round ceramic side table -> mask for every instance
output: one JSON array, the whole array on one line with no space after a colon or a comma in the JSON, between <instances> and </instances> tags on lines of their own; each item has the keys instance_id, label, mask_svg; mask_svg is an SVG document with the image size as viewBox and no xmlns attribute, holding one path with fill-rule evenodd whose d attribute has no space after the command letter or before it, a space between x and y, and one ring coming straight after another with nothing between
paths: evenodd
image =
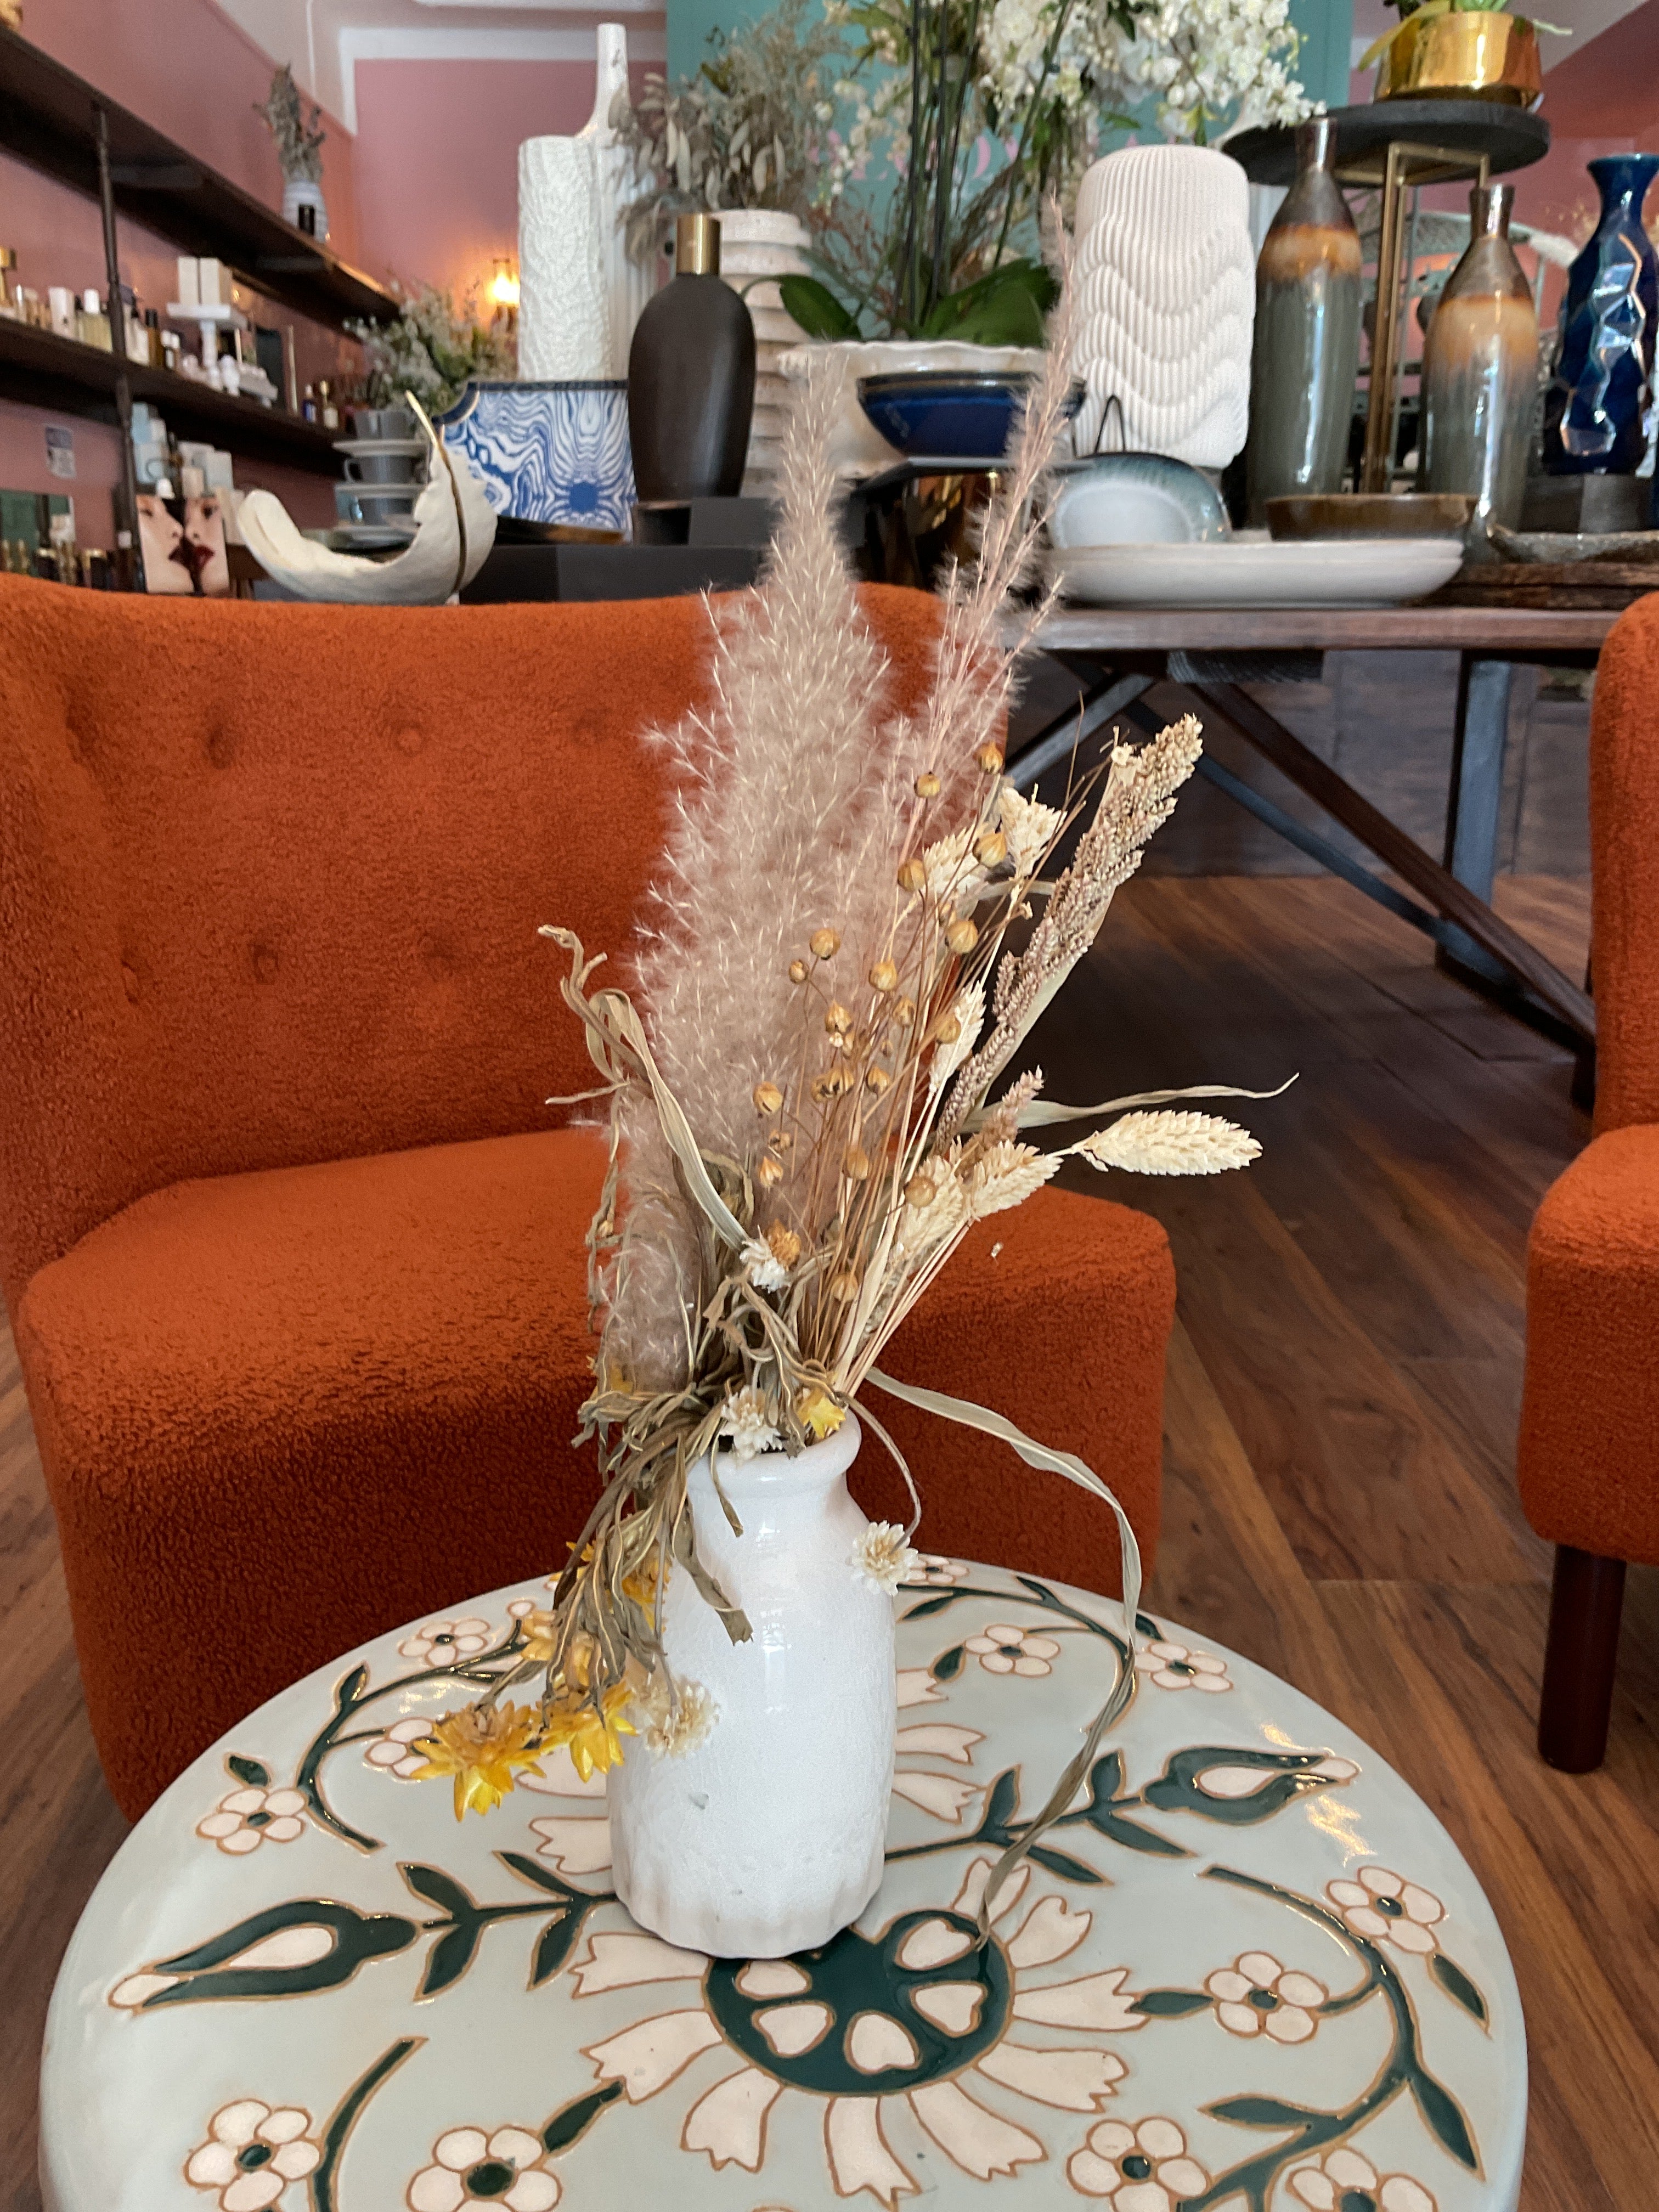
<instances>
[{"instance_id":1,"label":"round ceramic side table","mask_svg":"<svg viewBox=\"0 0 1659 2212\"><path fill-rule=\"evenodd\" d=\"M1124 1656L1115 1605L1068 1587L959 1561L929 1558L899 1594L899 1735L886 1882L854 1929L789 1961L708 1960L637 1930L611 1893L602 1776L583 1784L562 1751L494 1814L457 1826L448 1784L416 1778L416 1738L509 1662L541 1585L507 1590L375 1643L274 1698L179 1778L133 1832L92 1899L62 1966L42 2069L42 2166L48 2212L446 2212L477 2203L520 2212L827 2212L850 2201L898 2211L910 2197L954 2211L1514 2212L1525 2130L1525 2036L1514 1977L1490 1907L1445 1831L1392 1771L1311 1702L1248 1662L1146 1620L1133 1701L1075 1805L1003 1891L986 1948L973 1919L994 1858L1042 1801Z\"/></svg>"}]
</instances>

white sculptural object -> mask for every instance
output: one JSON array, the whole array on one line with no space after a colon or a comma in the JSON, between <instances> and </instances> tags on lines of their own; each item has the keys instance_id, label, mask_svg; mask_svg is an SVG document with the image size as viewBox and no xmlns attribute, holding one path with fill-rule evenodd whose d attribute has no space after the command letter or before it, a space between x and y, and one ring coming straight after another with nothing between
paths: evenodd
<instances>
[{"instance_id":1,"label":"white sculptural object","mask_svg":"<svg viewBox=\"0 0 1659 2212\"><path fill-rule=\"evenodd\" d=\"M1222 152L1188 146L1158 144L1124 148L1092 164L1079 185L1076 231L1077 368L1089 387L1076 433L1079 452L1094 447L1109 398L1119 398L1128 448L1165 454L1201 467L1221 469L1243 448L1248 428L1255 279L1248 182L1242 167Z\"/></svg>"},{"instance_id":2,"label":"white sculptural object","mask_svg":"<svg viewBox=\"0 0 1659 2212\"><path fill-rule=\"evenodd\" d=\"M631 162L610 118L617 94L628 88L626 30L617 23L598 27L595 104L590 119L576 137L541 136L521 143L519 159L520 269L519 374L524 381L583 381L624 379L634 325L652 289L652 272L629 260L618 217L633 189Z\"/></svg>"}]
</instances>

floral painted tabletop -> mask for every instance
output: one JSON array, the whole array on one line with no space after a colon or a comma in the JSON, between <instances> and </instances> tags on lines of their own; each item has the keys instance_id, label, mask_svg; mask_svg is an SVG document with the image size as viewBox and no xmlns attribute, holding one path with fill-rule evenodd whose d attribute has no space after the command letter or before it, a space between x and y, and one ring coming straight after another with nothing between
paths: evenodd
<instances>
[{"instance_id":1,"label":"floral painted tabletop","mask_svg":"<svg viewBox=\"0 0 1659 2212\"><path fill-rule=\"evenodd\" d=\"M992 1862L1045 1796L1125 1656L1114 1604L1065 1586L951 1559L926 1559L899 1595L899 1735L886 1882L855 1929L793 1960L712 1961L639 1932L611 1894L602 1774L583 1782L562 1751L488 1820L456 1826L448 1786L416 1778L416 1739L509 1662L543 1587L527 1585L381 1639L276 1698L179 1778L129 1838L87 1909L58 1979L42 2071L42 2166L50 2212L457 2212L473 2203L524 2212L820 2212L848 2202L1148 2212L1514 2212L1527 2102L1524 2033L1514 1977L1491 1909L1446 1832L1388 1766L1306 1698L1261 1669L1143 1615L1135 1698L1076 1805L1005 1887L989 1949L976 1948L975 1917Z\"/></svg>"}]
</instances>

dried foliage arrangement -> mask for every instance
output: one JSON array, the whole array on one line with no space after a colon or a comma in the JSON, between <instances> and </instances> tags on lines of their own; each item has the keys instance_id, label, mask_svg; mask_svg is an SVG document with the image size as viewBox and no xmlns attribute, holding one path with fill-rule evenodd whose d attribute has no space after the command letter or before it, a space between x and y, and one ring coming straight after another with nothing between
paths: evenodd
<instances>
[{"instance_id":1,"label":"dried foliage arrangement","mask_svg":"<svg viewBox=\"0 0 1659 2212\"><path fill-rule=\"evenodd\" d=\"M323 147L326 136L322 127L322 110L313 100L307 117L303 99L293 76L291 65L283 64L275 71L266 101L253 110L264 118L273 137L284 181L321 182Z\"/></svg>"},{"instance_id":2,"label":"dried foliage arrangement","mask_svg":"<svg viewBox=\"0 0 1659 2212\"><path fill-rule=\"evenodd\" d=\"M1063 422L1071 372L1063 328L1030 400L1018 459L985 518L977 564L947 586L931 690L912 715L888 708L882 654L864 622L836 536L828 434L840 396L832 374L808 386L786 441L782 523L763 588L715 610L710 703L655 739L676 770L678 801L631 994L602 985L599 962L566 929L547 929L570 959L562 994L584 1025L611 1115L611 1170L589 1235L591 1301L602 1340L580 1434L595 1439L605 1486L545 1613L530 1616L524 1660L433 1749L462 1802L469 1759L501 1778L564 1743L583 1772L611 1765L636 1729L672 1747L708 1724L700 1686L672 1679L659 1634L659 1596L670 1574L685 1573L738 1641L749 1626L699 1559L686 1473L702 1455L730 1455L799 1452L838 1427L850 1406L898 1458L868 1400L873 1388L971 1423L1117 1506L1084 1463L1024 1435L996 1413L883 1376L881 1351L977 1220L1024 1202L1073 1154L1101 1170L1203 1175L1245 1165L1260 1147L1237 1126L1167 1105L1171 1091L1075 1109L1043 1101L1039 1073L1002 1080L1035 1023L1087 949L1200 756L1199 725L1188 715L1136 750L1125 744L1059 809L1023 797L1004 776L1000 740L1018 652L1047 600L1011 623L1012 594L1033 567L1037 491ZM1094 1125L1077 1143L1039 1151L1024 1133L1075 1119ZM1119 1510L1131 1636L1139 1582L1133 1533ZM1042 872L1060 837L1087 815L1070 864L1050 886ZM872 1564L902 1575L908 1530L872 1531L895 1556ZM495 1701L523 1680L538 1681L534 1711ZM1065 1778L1022 1850L1075 1794ZM1079 1756L1085 1761L1127 1692L1121 1686Z\"/></svg>"}]
</instances>

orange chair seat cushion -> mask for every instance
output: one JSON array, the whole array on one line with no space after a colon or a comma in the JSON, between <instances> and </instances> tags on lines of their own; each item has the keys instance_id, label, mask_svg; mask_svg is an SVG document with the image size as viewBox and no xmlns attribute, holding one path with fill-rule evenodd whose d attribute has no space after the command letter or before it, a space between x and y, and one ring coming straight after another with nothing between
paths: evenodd
<instances>
[{"instance_id":1,"label":"orange chair seat cushion","mask_svg":"<svg viewBox=\"0 0 1659 2212\"><path fill-rule=\"evenodd\" d=\"M1518 1462L1522 1500L1532 1526L1547 1540L1619 1559L1659 1564L1659 1125L1642 1124L1610 1130L1595 1139L1549 1190L1534 1220L1528 1251L1528 1358Z\"/></svg>"},{"instance_id":2,"label":"orange chair seat cushion","mask_svg":"<svg viewBox=\"0 0 1659 2212\"><path fill-rule=\"evenodd\" d=\"M570 1443L590 1377L583 1238L603 1175L603 1144L589 1132L548 1131L178 1183L136 1201L36 1273L20 1304L19 1344L60 1526L89 1709L112 1787L135 1813L198 1750L267 1695L370 1635L502 1583L557 1569L598 1494L593 1455ZM1147 1548L1156 1538L1163 1350L1173 1306L1173 1270L1158 1224L1111 1204L1045 1189L1021 1211L982 1225L894 1343L895 1373L997 1406L1042 1438L1081 1453L1121 1492ZM1105 1589L1116 1586L1116 1546L1106 1509L983 1439L874 1399L915 1472L927 1510L921 1540ZM872 1514L904 1518L902 1486L871 1437L854 1486Z\"/></svg>"}]
</instances>

